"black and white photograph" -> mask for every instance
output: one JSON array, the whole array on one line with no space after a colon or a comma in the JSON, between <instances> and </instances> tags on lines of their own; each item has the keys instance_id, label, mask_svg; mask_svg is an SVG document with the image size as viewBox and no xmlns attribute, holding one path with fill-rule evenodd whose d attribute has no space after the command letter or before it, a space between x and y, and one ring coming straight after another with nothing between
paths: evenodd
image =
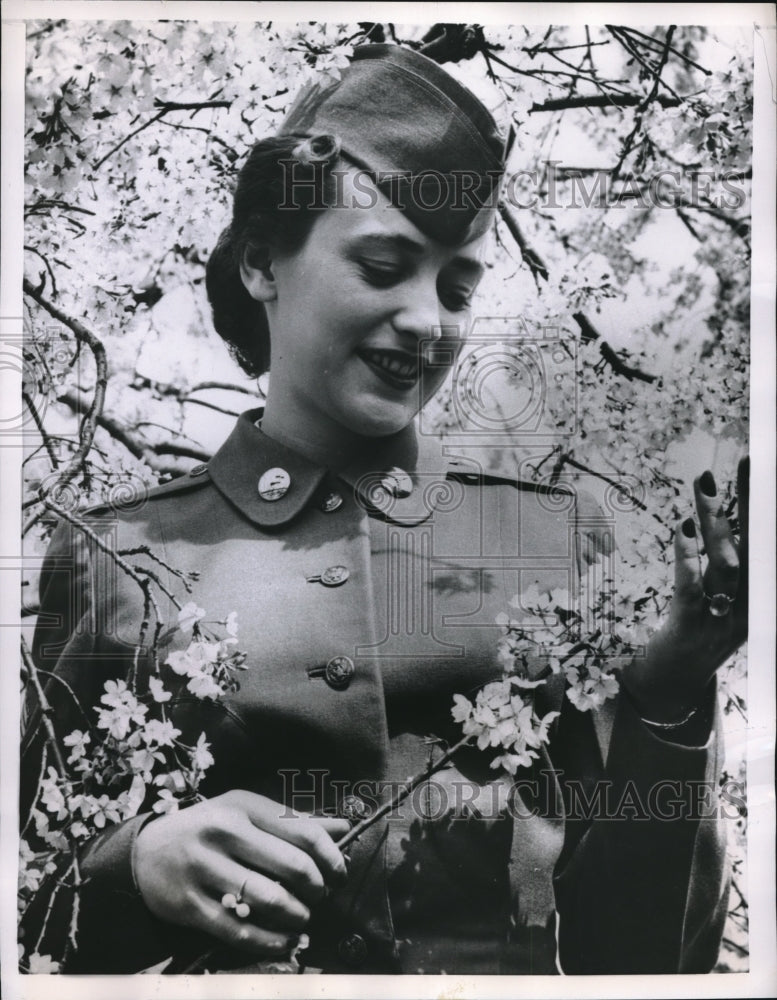
<instances>
[{"instance_id":1,"label":"black and white photograph","mask_svg":"<svg viewBox=\"0 0 777 1000\"><path fill-rule=\"evenodd\" d=\"M777 991L774 912L775 16L773 5L66 3L9 1L3 5L2 573L2 975L9 998L292 996L768 996Z\"/></svg>"}]
</instances>

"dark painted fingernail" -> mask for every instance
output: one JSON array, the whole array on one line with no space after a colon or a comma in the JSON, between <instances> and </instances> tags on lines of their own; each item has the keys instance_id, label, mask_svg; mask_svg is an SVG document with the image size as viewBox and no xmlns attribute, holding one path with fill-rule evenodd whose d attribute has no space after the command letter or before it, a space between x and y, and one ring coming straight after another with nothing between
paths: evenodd
<instances>
[{"instance_id":1,"label":"dark painted fingernail","mask_svg":"<svg viewBox=\"0 0 777 1000\"><path fill-rule=\"evenodd\" d=\"M684 536L688 538L695 538L696 534L695 524L692 518L689 517L682 522L681 529Z\"/></svg>"},{"instance_id":2,"label":"dark painted fingernail","mask_svg":"<svg viewBox=\"0 0 777 1000\"><path fill-rule=\"evenodd\" d=\"M710 471L705 471L700 478L699 483L702 493L708 497L716 497L716 486L714 478Z\"/></svg>"}]
</instances>

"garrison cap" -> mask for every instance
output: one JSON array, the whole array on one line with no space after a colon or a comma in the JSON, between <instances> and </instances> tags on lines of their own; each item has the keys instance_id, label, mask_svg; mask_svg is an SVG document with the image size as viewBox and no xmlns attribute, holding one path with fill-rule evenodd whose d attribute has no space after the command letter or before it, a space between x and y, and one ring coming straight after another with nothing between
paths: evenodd
<instances>
[{"instance_id":1,"label":"garrison cap","mask_svg":"<svg viewBox=\"0 0 777 1000\"><path fill-rule=\"evenodd\" d=\"M316 152L338 152L347 161L367 172L383 193L427 235L445 244L458 244L478 236L489 224L506 158L505 142L492 116L479 99L432 60L406 47L384 44L364 44L356 48L339 81L317 81L302 90L283 123L280 132L308 137L309 163L318 159Z\"/></svg>"}]
</instances>

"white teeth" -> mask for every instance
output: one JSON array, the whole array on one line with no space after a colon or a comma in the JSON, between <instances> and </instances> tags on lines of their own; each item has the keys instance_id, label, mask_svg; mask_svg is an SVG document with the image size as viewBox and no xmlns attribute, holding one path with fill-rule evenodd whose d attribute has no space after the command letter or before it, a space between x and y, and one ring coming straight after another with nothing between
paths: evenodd
<instances>
[{"instance_id":1,"label":"white teeth","mask_svg":"<svg viewBox=\"0 0 777 1000\"><path fill-rule=\"evenodd\" d=\"M381 353L369 351L365 352L372 363L392 374L396 374L404 378L415 377L417 370L417 365L413 362L403 362L393 358L387 357Z\"/></svg>"}]
</instances>

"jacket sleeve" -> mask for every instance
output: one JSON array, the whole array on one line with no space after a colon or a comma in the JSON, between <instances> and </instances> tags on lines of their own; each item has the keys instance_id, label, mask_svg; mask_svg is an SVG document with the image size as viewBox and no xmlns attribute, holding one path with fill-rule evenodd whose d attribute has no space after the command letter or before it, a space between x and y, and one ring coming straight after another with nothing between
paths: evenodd
<instances>
[{"instance_id":1,"label":"jacket sleeve","mask_svg":"<svg viewBox=\"0 0 777 1000\"><path fill-rule=\"evenodd\" d=\"M120 676L128 668L127 653L118 644L110 650L103 643L96 611L94 570L84 535L64 523L55 530L41 574L41 603L32 656L52 710L49 717L59 740L75 728L85 729L107 678ZM132 849L139 830L154 814L144 814L111 826L78 849L78 863L82 885L78 892L75 946L61 971L117 973L143 970L170 955L174 929L153 916L142 901L132 874ZM20 920L21 941L27 955L36 952L59 961L72 930L74 899L71 849L64 848L37 887ZM21 753L20 810L22 834L36 850L47 847L36 838L35 813L51 818L36 796L43 763L52 764L37 698L29 693Z\"/></svg>"},{"instance_id":2,"label":"jacket sleeve","mask_svg":"<svg viewBox=\"0 0 777 1000\"><path fill-rule=\"evenodd\" d=\"M697 725L706 730L696 746L681 745L654 733L640 718L625 695L617 699L605 769L590 714L564 710L559 728L564 774L562 778L567 816L565 846L555 873L560 965L565 974L709 973L715 963L727 913L728 879L725 858L724 818L717 798L722 746L714 684Z\"/></svg>"}]
</instances>

